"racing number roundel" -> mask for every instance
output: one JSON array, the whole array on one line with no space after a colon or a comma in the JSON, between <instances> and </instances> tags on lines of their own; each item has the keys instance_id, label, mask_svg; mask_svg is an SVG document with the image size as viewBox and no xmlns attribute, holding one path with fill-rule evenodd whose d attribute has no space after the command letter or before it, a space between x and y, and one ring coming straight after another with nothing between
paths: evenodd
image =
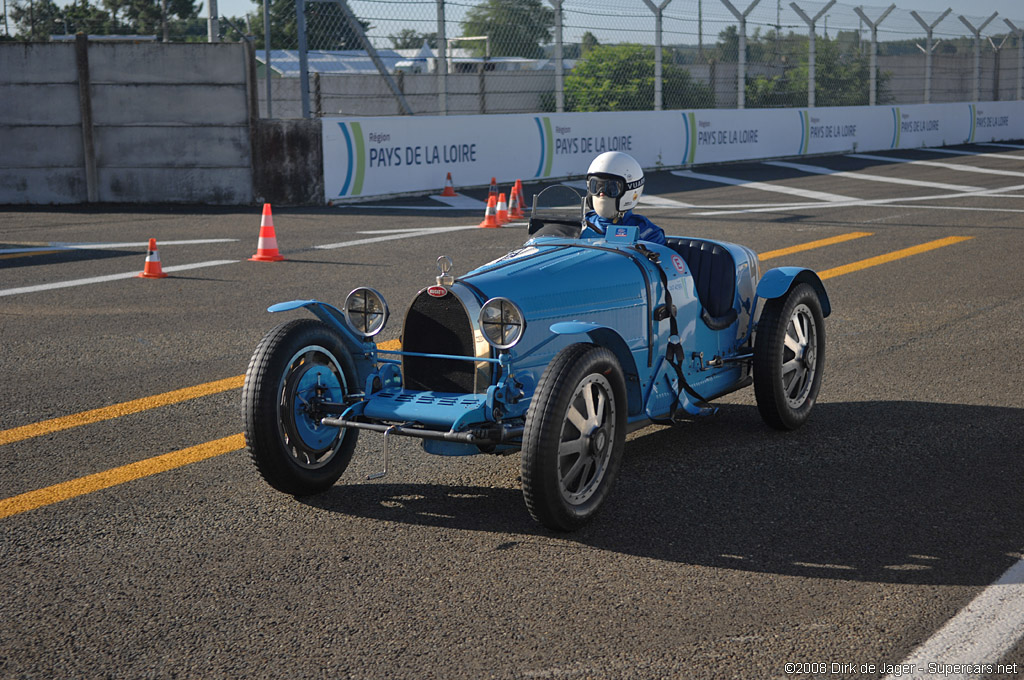
<instances>
[{"instance_id":1,"label":"racing number roundel","mask_svg":"<svg viewBox=\"0 0 1024 680\"><path fill-rule=\"evenodd\" d=\"M679 255L673 255L671 259L673 264L678 272L681 274L685 274L685 267L684 263L682 259Z\"/></svg>"}]
</instances>

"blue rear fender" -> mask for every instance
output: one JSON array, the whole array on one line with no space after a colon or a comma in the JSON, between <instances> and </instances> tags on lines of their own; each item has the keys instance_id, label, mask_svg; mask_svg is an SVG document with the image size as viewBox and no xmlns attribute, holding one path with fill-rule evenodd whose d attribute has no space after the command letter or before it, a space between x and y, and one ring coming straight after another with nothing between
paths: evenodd
<instances>
[{"instance_id":1,"label":"blue rear fender","mask_svg":"<svg viewBox=\"0 0 1024 680\"><path fill-rule=\"evenodd\" d=\"M831 312L831 305L825 288L820 278L813 270L799 267L778 267L767 271L761 278L757 285L756 292L756 297L760 299L772 299L784 297L793 286L799 283L808 283L818 295L824 317L828 317Z\"/></svg>"}]
</instances>

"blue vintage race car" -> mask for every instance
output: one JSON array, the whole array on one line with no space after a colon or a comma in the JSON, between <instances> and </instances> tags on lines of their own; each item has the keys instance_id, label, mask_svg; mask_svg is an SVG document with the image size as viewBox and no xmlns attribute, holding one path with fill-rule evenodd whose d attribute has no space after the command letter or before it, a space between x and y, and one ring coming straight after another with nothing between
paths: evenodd
<instances>
[{"instance_id":1,"label":"blue vintage race car","mask_svg":"<svg viewBox=\"0 0 1024 680\"><path fill-rule=\"evenodd\" d=\"M390 436L419 437L426 452L443 455L522 452L522 486L527 507L535 519L553 530L573 530L591 519L611 490L621 462L627 432L655 423L670 424L712 414L712 400L753 383L759 412L770 426L785 430L803 425L813 408L822 379L825 353L824 319L831 309L822 281L812 270L785 266L760 274L757 254L744 246L704 239L669 237L667 247L638 241L636 227L616 227L599 239L580 239L584 199L568 186L556 185L535 196L527 243L503 257L456 277L449 257L438 258L440 275L414 297L405 316L401 351L382 351L372 339L388 322L389 307L379 292L366 287L353 289L340 309L316 300L299 300L270 306L271 313L306 307L317 318L293 320L273 328L259 343L248 366L243 391L244 432L252 461L269 485L291 495L316 494L335 484L352 459L360 429L384 433L382 477L387 470Z\"/></svg>"}]
</instances>

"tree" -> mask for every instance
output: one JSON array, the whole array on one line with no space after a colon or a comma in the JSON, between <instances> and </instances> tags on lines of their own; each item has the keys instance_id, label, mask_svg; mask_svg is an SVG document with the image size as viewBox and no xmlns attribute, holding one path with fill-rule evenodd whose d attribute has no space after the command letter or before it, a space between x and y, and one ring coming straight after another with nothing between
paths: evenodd
<instances>
[{"instance_id":1,"label":"tree","mask_svg":"<svg viewBox=\"0 0 1024 680\"><path fill-rule=\"evenodd\" d=\"M404 28L398 33L389 36L394 49L419 49L425 41L431 49L437 49L437 33L420 33L410 28Z\"/></svg>"},{"instance_id":2,"label":"tree","mask_svg":"<svg viewBox=\"0 0 1024 680\"><path fill-rule=\"evenodd\" d=\"M362 46L337 3L331 2L306 2L305 9L307 48L313 50L363 50ZM271 49L298 49L298 32L295 5L295 0L271 0L269 10L271 18L270 43ZM255 46L260 49L265 48L263 32L259 30L255 38ZM255 20L262 27L262 0L252 0L258 6L259 18ZM364 33L372 28L368 22L357 19Z\"/></svg>"},{"instance_id":3,"label":"tree","mask_svg":"<svg viewBox=\"0 0 1024 680\"><path fill-rule=\"evenodd\" d=\"M565 79L566 109L576 111L605 111L652 110L654 105L654 47L634 44L617 45L594 45ZM705 108L714 106L714 95L709 86L693 80L688 70L671 63L663 63L663 105L664 109Z\"/></svg>"},{"instance_id":4,"label":"tree","mask_svg":"<svg viewBox=\"0 0 1024 680\"><path fill-rule=\"evenodd\" d=\"M21 0L11 5L11 22L16 26L17 40L48 40L51 35L73 35L79 32L90 34L105 34L118 32L117 22L105 11L92 5L86 0L79 0L65 7L61 7L51 0Z\"/></svg>"},{"instance_id":5,"label":"tree","mask_svg":"<svg viewBox=\"0 0 1024 680\"><path fill-rule=\"evenodd\" d=\"M842 54L838 40L818 38L816 42L815 83L815 106L844 106L867 105L869 101L870 69L869 57L858 52ZM746 102L749 107L799 107L808 105L809 66L806 40L801 54L796 60L796 65L786 70L783 75L771 77L760 76L749 81L746 85ZM892 99L888 84L892 74L888 72L878 72L877 77L877 103L884 103Z\"/></svg>"},{"instance_id":6,"label":"tree","mask_svg":"<svg viewBox=\"0 0 1024 680\"><path fill-rule=\"evenodd\" d=\"M582 35L580 47L581 56L585 56L595 47L599 45L599 41L593 33L588 31Z\"/></svg>"},{"instance_id":7,"label":"tree","mask_svg":"<svg viewBox=\"0 0 1024 680\"><path fill-rule=\"evenodd\" d=\"M64 14L63 9L51 0L18 0L10 7L10 16L16 28L16 35L19 39L29 41L41 41L48 40L50 35L65 33Z\"/></svg>"},{"instance_id":8,"label":"tree","mask_svg":"<svg viewBox=\"0 0 1024 680\"><path fill-rule=\"evenodd\" d=\"M462 25L462 36L489 36L491 56L515 56L529 58L540 58L544 55L541 45L551 43L554 23L554 11L540 0L488 0L468 10ZM484 45L470 47L477 56L484 56Z\"/></svg>"},{"instance_id":9,"label":"tree","mask_svg":"<svg viewBox=\"0 0 1024 680\"><path fill-rule=\"evenodd\" d=\"M143 35L162 35L163 17L162 0L103 0L103 4L115 23L119 32ZM192 0L167 0L167 21L188 21L197 19L201 6L200 2L193 3Z\"/></svg>"}]
</instances>

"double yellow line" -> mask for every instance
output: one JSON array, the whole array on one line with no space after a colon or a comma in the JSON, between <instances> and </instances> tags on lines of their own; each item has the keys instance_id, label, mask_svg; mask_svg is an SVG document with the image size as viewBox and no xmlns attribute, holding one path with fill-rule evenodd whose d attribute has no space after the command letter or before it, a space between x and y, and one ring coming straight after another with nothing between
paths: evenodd
<instances>
[{"instance_id":1,"label":"double yellow line","mask_svg":"<svg viewBox=\"0 0 1024 680\"><path fill-rule=\"evenodd\" d=\"M241 449L245 446L243 434L237 434L200 445L172 452L0 500L0 519L165 471ZM84 425L91 424L238 388L243 385L244 376L235 376L190 387L6 430L0 432L0 445L7 444ZM948 237L819 272L823 280L887 263L965 241L972 237ZM844 242L872 235L868 232L853 232L764 253L758 257L762 261ZM381 349L397 349L399 344L397 340L380 343Z\"/></svg>"}]
</instances>

